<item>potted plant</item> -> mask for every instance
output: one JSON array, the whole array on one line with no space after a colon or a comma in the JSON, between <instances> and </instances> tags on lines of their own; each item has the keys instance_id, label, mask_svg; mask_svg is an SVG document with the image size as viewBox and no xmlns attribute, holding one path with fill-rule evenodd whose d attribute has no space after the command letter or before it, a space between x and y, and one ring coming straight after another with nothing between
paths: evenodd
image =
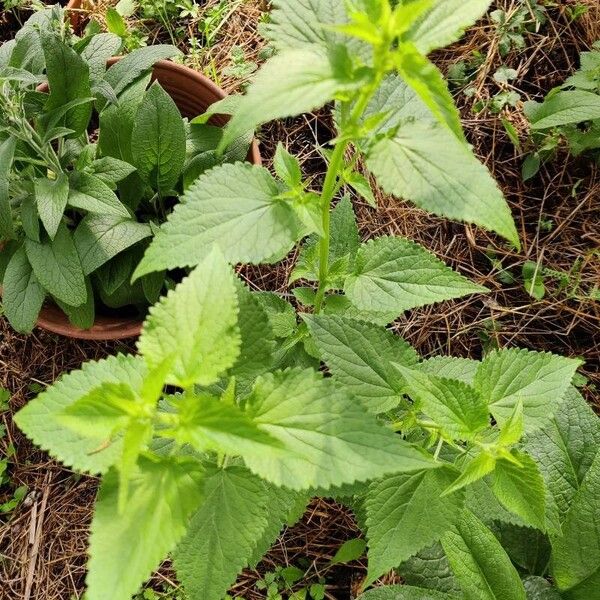
<instances>
[{"instance_id":1,"label":"potted plant","mask_svg":"<svg viewBox=\"0 0 600 600\"><path fill-rule=\"evenodd\" d=\"M23 38L42 49L44 65L31 69L31 64L19 64L22 47L14 48L0 71L1 84L0 151L2 158L1 218L3 299L4 312L16 331L29 332L35 324L59 334L88 339L114 339L138 335L145 308L157 299L161 291L174 283L173 274L163 273L132 284L129 280L150 239L178 201L179 195L205 170L221 162L249 159L261 162L256 146L249 150L250 136L241 136L223 156L215 153L225 119L214 114L210 123L190 123L188 119L205 112L211 104L225 96L209 79L183 66L166 61L178 51L169 45L140 49L121 59L110 57L120 50L120 40L111 34L100 34L72 42L68 32L46 32L35 28L35 35Z\"/></svg>"}]
</instances>

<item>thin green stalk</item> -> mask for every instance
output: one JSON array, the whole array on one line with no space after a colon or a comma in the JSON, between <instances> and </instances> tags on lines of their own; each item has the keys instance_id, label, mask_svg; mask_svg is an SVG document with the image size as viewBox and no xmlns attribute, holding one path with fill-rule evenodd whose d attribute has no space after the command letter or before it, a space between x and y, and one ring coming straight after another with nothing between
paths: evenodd
<instances>
[{"instance_id":1,"label":"thin green stalk","mask_svg":"<svg viewBox=\"0 0 600 600\"><path fill-rule=\"evenodd\" d=\"M344 155L350 141L347 137L343 136L335 146L327 171L321 195L322 224L325 235L321 238L319 246L319 284L315 300L315 313L319 313L322 308L327 286L327 279L329 268L330 231L330 216L331 202L339 189L338 181L343 165ZM379 74L375 80L360 93L348 120L341 129L351 129L357 126L365 110L373 95L380 85L383 74Z\"/></svg>"}]
</instances>

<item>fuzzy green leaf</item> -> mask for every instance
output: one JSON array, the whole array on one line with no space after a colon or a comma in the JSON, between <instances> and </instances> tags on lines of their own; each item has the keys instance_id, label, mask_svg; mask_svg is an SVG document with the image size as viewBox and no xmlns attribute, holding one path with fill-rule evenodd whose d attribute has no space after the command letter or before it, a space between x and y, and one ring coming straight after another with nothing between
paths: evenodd
<instances>
[{"instance_id":1,"label":"fuzzy green leaf","mask_svg":"<svg viewBox=\"0 0 600 600\"><path fill-rule=\"evenodd\" d=\"M518 400L522 400L525 432L531 431L543 425L555 412L562 403L566 391L576 370L581 364L579 360L566 358L548 353L514 348L490 352L484 359L477 372L474 384L488 403L491 412L500 424L509 419Z\"/></svg>"},{"instance_id":2,"label":"fuzzy green leaf","mask_svg":"<svg viewBox=\"0 0 600 600\"><path fill-rule=\"evenodd\" d=\"M385 138L376 143L368 154L367 165L385 191L412 202L421 208L438 215L479 225L496 232L518 246L519 239L510 211L502 193L486 168L473 155L469 148L443 127L420 122L409 122L401 126L393 138Z\"/></svg>"},{"instance_id":3,"label":"fuzzy green leaf","mask_svg":"<svg viewBox=\"0 0 600 600\"><path fill-rule=\"evenodd\" d=\"M188 444L198 451L214 450L232 456L254 454L259 457L269 450L269 446L276 448L282 446L279 442L257 426L236 405L230 405L208 394L195 394L189 393L178 399L176 403L179 419L177 426L163 433L181 444Z\"/></svg>"},{"instance_id":4,"label":"fuzzy green leaf","mask_svg":"<svg viewBox=\"0 0 600 600\"><path fill-rule=\"evenodd\" d=\"M128 216L88 214L79 224L73 236L74 242L81 260L83 270L86 275L92 273L107 262L131 246L152 235L152 230L148 224L138 222Z\"/></svg>"},{"instance_id":5,"label":"fuzzy green leaf","mask_svg":"<svg viewBox=\"0 0 600 600\"><path fill-rule=\"evenodd\" d=\"M485 14L491 4L491 0L470 0L466 2L462 0L435 0L425 14L418 18L406 35L422 53L427 54L433 50L447 46L460 39L466 28L472 25Z\"/></svg>"},{"instance_id":6,"label":"fuzzy green leaf","mask_svg":"<svg viewBox=\"0 0 600 600\"><path fill-rule=\"evenodd\" d=\"M45 107L47 112L60 108L73 101L92 96L90 84L89 67L83 59L54 33L44 32L40 37L46 64L46 70L50 91ZM92 103L88 102L74 107L68 110L62 123L67 128L73 130L72 136L76 137L82 134L87 128L92 112Z\"/></svg>"},{"instance_id":7,"label":"fuzzy green leaf","mask_svg":"<svg viewBox=\"0 0 600 600\"><path fill-rule=\"evenodd\" d=\"M537 130L547 129L591 120L600 119L600 96L596 93L579 90L574 91L562 91L553 95L541 104L529 104L528 106L532 129Z\"/></svg>"},{"instance_id":8,"label":"fuzzy green leaf","mask_svg":"<svg viewBox=\"0 0 600 600\"><path fill-rule=\"evenodd\" d=\"M404 238L382 236L361 246L357 255L353 274L346 279L344 289L350 300L356 307L362 310L382 312L394 311L399 315L404 311L428 304L476 293L487 292L486 288L475 284L452 270L423 247Z\"/></svg>"},{"instance_id":9,"label":"fuzzy green leaf","mask_svg":"<svg viewBox=\"0 0 600 600\"><path fill-rule=\"evenodd\" d=\"M512 456L521 463L521 467L505 459L499 460L493 473L493 481L492 488L496 496L507 509L521 517L526 525L545 531L546 527L545 510L545 487L543 478L537 465L532 458L521 452L513 451Z\"/></svg>"},{"instance_id":10,"label":"fuzzy green leaf","mask_svg":"<svg viewBox=\"0 0 600 600\"><path fill-rule=\"evenodd\" d=\"M205 257L215 244L219 246L226 259L233 263L241 262L248 263L273 262L282 258L302 235L302 227L289 204L276 198L280 191L276 181L265 168L241 163L222 165L201 176L186 192L156 236L135 273L135 278L156 270L196 265Z\"/></svg>"},{"instance_id":11,"label":"fuzzy green leaf","mask_svg":"<svg viewBox=\"0 0 600 600\"><path fill-rule=\"evenodd\" d=\"M413 44L402 43L399 48L395 63L398 72L406 83L414 90L431 112L431 113L442 126L446 127L462 142L466 142L460 120L460 116L442 74L437 67L419 52Z\"/></svg>"},{"instance_id":12,"label":"fuzzy green leaf","mask_svg":"<svg viewBox=\"0 0 600 600\"><path fill-rule=\"evenodd\" d=\"M116 195L102 178L83 172L74 172L70 178L70 187L68 201L70 206L103 216L107 216L130 217L130 213Z\"/></svg>"},{"instance_id":13,"label":"fuzzy green leaf","mask_svg":"<svg viewBox=\"0 0 600 600\"><path fill-rule=\"evenodd\" d=\"M135 171L135 167L127 162L121 160L110 156L95 159L88 167L93 171L94 176L101 180L106 184L111 186L123 180Z\"/></svg>"},{"instance_id":14,"label":"fuzzy green leaf","mask_svg":"<svg viewBox=\"0 0 600 600\"><path fill-rule=\"evenodd\" d=\"M161 194L165 194L174 189L184 166L186 151L186 137L184 123L178 108L167 92L156 81L148 90L139 106L134 121L131 144L133 163L137 168L139 175Z\"/></svg>"},{"instance_id":15,"label":"fuzzy green leaf","mask_svg":"<svg viewBox=\"0 0 600 600\"><path fill-rule=\"evenodd\" d=\"M45 291L35 275L27 257L24 248L20 247L12 256L6 268L3 279L2 307L7 318L13 328L20 333L29 333L34 327L45 298Z\"/></svg>"},{"instance_id":16,"label":"fuzzy green leaf","mask_svg":"<svg viewBox=\"0 0 600 600\"><path fill-rule=\"evenodd\" d=\"M124 57L108 69L105 75L105 79L112 87L118 96L131 84L137 80L146 73L150 71L152 67L157 61L171 58L179 53L176 47L169 45L162 45L158 44L138 49Z\"/></svg>"},{"instance_id":17,"label":"fuzzy green leaf","mask_svg":"<svg viewBox=\"0 0 600 600\"><path fill-rule=\"evenodd\" d=\"M65 225L61 223L53 240L38 242L29 239L25 240L25 246L27 257L39 282L49 293L72 306L79 306L85 303L87 298L87 289L81 262L70 232Z\"/></svg>"},{"instance_id":18,"label":"fuzzy green leaf","mask_svg":"<svg viewBox=\"0 0 600 600\"><path fill-rule=\"evenodd\" d=\"M242 97L232 118L226 127L219 147L223 149L247 131L252 130L258 125L276 119L293 116L319 108L333 99L336 93L358 87L361 83L350 78L344 67L336 64L335 58L317 46L307 46L302 48L285 51L268 60L256 75L245 96Z\"/></svg>"},{"instance_id":19,"label":"fuzzy green leaf","mask_svg":"<svg viewBox=\"0 0 600 600\"><path fill-rule=\"evenodd\" d=\"M54 239L63 216L64 210L67 204L69 193L69 181L67 176L61 172L54 181L46 178L38 178L34 180L35 199L39 216L50 238Z\"/></svg>"},{"instance_id":20,"label":"fuzzy green leaf","mask_svg":"<svg viewBox=\"0 0 600 600\"><path fill-rule=\"evenodd\" d=\"M445 593L429 589L405 585L399 585L395 586L385 586L370 590L358 597L358 600L456 600L456 597Z\"/></svg>"},{"instance_id":21,"label":"fuzzy green leaf","mask_svg":"<svg viewBox=\"0 0 600 600\"><path fill-rule=\"evenodd\" d=\"M487 405L477 391L461 381L442 378L400 365L393 364L406 382L406 391L416 402L417 409L422 411L441 427L446 434L454 439L470 440L489 425L490 420Z\"/></svg>"},{"instance_id":22,"label":"fuzzy green leaf","mask_svg":"<svg viewBox=\"0 0 600 600\"><path fill-rule=\"evenodd\" d=\"M344 317L316 315L306 315L305 320L324 360L333 375L357 398L363 401L366 408L373 413L384 412L398 405L401 400L404 387L398 375L389 363L396 362L413 367L418 361L418 355L410 345L401 338L381 327Z\"/></svg>"},{"instance_id":23,"label":"fuzzy green leaf","mask_svg":"<svg viewBox=\"0 0 600 600\"><path fill-rule=\"evenodd\" d=\"M465 510L457 526L457 531L447 531L442 538L442 544L450 562L451 567L463 591L464 600L526 600L525 590L517 572L503 548L493 534L472 512Z\"/></svg>"},{"instance_id":24,"label":"fuzzy green leaf","mask_svg":"<svg viewBox=\"0 0 600 600\"><path fill-rule=\"evenodd\" d=\"M173 459L165 459L155 462L145 459L140 461L138 472L132 475L129 484L130 493L122 512L118 507L119 487L117 472L113 469L104 476L98 495L91 529L86 596L91 600L129 600L154 570L185 534L190 516L203 501L203 473L196 461L177 461Z\"/></svg>"},{"instance_id":25,"label":"fuzzy green leaf","mask_svg":"<svg viewBox=\"0 0 600 600\"><path fill-rule=\"evenodd\" d=\"M442 378L459 380L469 385L472 385L479 365L479 361L465 358L445 356L433 356L419 364L419 370Z\"/></svg>"},{"instance_id":26,"label":"fuzzy green leaf","mask_svg":"<svg viewBox=\"0 0 600 600\"><path fill-rule=\"evenodd\" d=\"M271 501L267 486L245 468L236 466L225 469L214 469L206 480L204 501L193 517L186 535L179 545L173 559L178 577L184 585L187 593L195 600L221 600L241 569L247 565L259 539L268 526L268 505Z\"/></svg>"},{"instance_id":27,"label":"fuzzy green leaf","mask_svg":"<svg viewBox=\"0 0 600 600\"><path fill-rule=\"evenodd\" d=\"M122 440L116 439L112 444L106 445L107 439L100 433L92 437L83 436L66 427L60 423L60 415L69 407L101 385L107 383L126 383L136 392L140 392L146 368L140 357L117 355L101 361L85 363L81 369L64 376L53 385L29 403L15 415L15 421L21 430L37 445L68 466L80 471L94 474L105 472L117 459L122 451Z\"/></svg>"},{"instance_id":28,"label":"fuzzy green leaf","mask_svg":"<svg viewBox=\"0 0 600 600\"><path fill-rule=\"evenodd\" d=\"M233 272L219 251L215 249L189 276L157 304L151 308L138 343L138 348L150 368L156 368L168 359L173 361L166 383L186 388L195 383L206 385L214 383L223 372L233 365L240 352L240 335L238 327L238 305Z\"/></svg>"},{"instance_id":29,"label":"fuzzy green leaf","mask_svg":"<svg viewBox=\"0 0 600 600\"><path fill-rule=\"evenodd\" d=\"M371 485L366 496L367 524L367 536L369 544L369 567L367 581L371 582L409 558L420 550L438 541L442 535L453 526L461 514L464 499L461 491L442 498L441 493L450 485L457 475L452 469L441 468L416 473L392 476Z\"/></svg>"},{"instance_id":30,"label":"fuzzy green leaf","mask_svg":"<svg viewBox=\"0 0 600 600\"><path fill-rule=\"evenodd\" d=\"M563 404L543 428L531 432L525 436L523 449L535 459L561 515L565 515L574 496L580 488L585 476L600 448L600 420L580 394L572 387L566 392Z\"/></svg>"},{"instance_id":31,"label":"fuzzy green leaf","mask_svg":"<svg viewBox=\"0 0 600 600\"><path fill-rule=\"evenodd\" d=\"M563 535L552 539L553 556L552 561L552 573L560 590L567 590L589 579L600 580L600 514L598 508L598 499L600 495L600 454L597 454L572 502L563 524Z\"/></svg>"},{"instance_id":32,"label":"fuzzy green leaf","mask_svg":"<svg viewBox=\"0 0 600 600\"><path fill-rule=\"evenodd\" d=\"M92 36L87 45L81 53L82 58L87 62L90 70L90 80L96 80L101 79L105 72L108 59L119 54L123 42L120 37L111 33L100 33Z\"/></svg>"},{"instance_id":33,"label":"fuzzy green leaf","mask_svg":"<svg viewBox=\"0 0 600 600\"><path fill-rule=\"evenodd\" d=\"M14 227L9 195L9 178L12 168L15 150L17 142L16 138L8 138L0 142L0 238L5 239L10 239L14 237Z\"/></svg>"},{"instance_id":34,"label":"fuzzy green leaf","mask_svg":"<svg viewBox=\"0 0 600 600\"><path fill-rule=\"evenodd\" d=\"M271 450L262 457L244 456L247 466L254 472L272 483L299 490L314 487L326 488L335 485L376 478L386 473L415 471L437 466L427 456L381 425L364 411L359 403L330 379L326 379L311 370L294 369L262 376L258 379L246 406L249 415L259 427L281 441L283 448Z\"/></svg>"},{"instance_id":35,"label":"fuzzy green leaf","mask_svg":"<svg viewBox=\"0 0 600 600\"><path fill-rule=\"evenodd\" d=\"M298 0L292 3L286 0L274 0L269 22L265 25L265 33L277 48L281 50L301 48L305 46L320 45L326 46L335 38L334 34L321 25L339 25L347 20L346 11L343 4L336 0Z\"/></svg>"}]
</instances>

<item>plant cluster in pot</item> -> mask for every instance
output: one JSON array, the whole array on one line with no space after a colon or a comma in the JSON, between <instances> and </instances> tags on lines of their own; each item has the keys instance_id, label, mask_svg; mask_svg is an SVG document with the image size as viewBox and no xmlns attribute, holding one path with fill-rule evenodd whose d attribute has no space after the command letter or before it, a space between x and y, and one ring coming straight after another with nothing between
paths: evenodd
<instances>
[{"instance_id":1,"label":"plant cluster in pot","mask_svg":"<svg viewBox=\"0 0 600 600\"><path fill-rule=\"evenodd\" d=\"M180 279L184 271L156 273L132 283L130 278L153 236L183 194L201 173L217 164L247 159L260 164L259 150L249 134L239 138L223 152L216 152L226 116L205 112L214 103L224 98L224 93L208 79L190 69L168 61L178 51L170 46L145 47L123 58L111 56L119 52L122 41L110 34L100 34L80 40L37 28L32 40L42 48L43 65L17 64L9 57L4 65L0 61L0 238L5 243L0 258L4 313L16 331L29 332L35 325L66 336L87 339L119 339L138 335L147 307Z\"/></svg>"}]
</instances>

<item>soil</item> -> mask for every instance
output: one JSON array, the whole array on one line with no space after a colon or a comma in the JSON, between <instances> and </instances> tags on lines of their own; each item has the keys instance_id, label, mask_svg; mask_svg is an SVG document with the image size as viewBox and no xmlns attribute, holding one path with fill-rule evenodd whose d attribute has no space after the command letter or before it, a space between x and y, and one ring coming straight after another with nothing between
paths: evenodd
<instances>
[{"instance_id":1,"label":"soil","mask_svg":"<svg viewBox=\"0 0 600 600\"><path fill-rule=\"evenodd\" d=\"M456 91L466 133L478 156L491 169L510 203L524 245L521 252L512 251L499 238L477 228L437 219L406 203L380 194L377 212L354 198L363 239L382 234L404 235L426 246L460 272L491 289L491 293L408 312L393 327L424 355L444 353L477 358L489 347L518 346L585 358L583 372L590 379L581 391L595 409L600 410L600 304L586 297L600 279L600 217L597 201L600 194L599 168L588 156L574 159L562 151L555 161L545 164L537 177L523 184L520 169L528 148L527 124L522 115L522 105L507 107L498 115L486 110L474 114L472 107L505 89L517 91L523 100L540 99L554 86L561 83L578 65L578 55L600 37L600 6L596 0L584 0L590 11L573 24L566 9L583 0L562 0L549 10L549 21L536 32L526 35L527 47L501 58L493 26L487 18L469 31L463 40L434 57L443 72L462 60L470 60L475 49L482 53L483 61L472 84L476 91L470 98ZM26 500L0 528L0 600L68 600L82 597L87 532L96 486L94 478L81 478L58 465L27 442L12 423L10 415L34 395L37 387L49 384L63 372L117 350L133 350L122 344L101 344L70 341L37 331L30 337L15 335L4 321L0 321L0 384L11 391L10 411L0 415L8 433L0 442L0 453L15 447L9 470L13 486L26 484L30 491ZM326 575L328 599L347 600L355 593L365 572L365 561L327 571L327 563L343 541L359 535L351 512L327 499L312 502L300 524L286 530L257 569L243 572L230 594L250 600L265 599L255 585L263 574L278 565L307 564L310 582ZM326 111L264 126L260 134L262 156L271 157L277 142L282 141L303 160L304 169L318 180L325 168L313 144L327 142L332 136L331 122ZM260 0L246 1L222 28L218 44L191 65L208 71L229 66L231 46L240 45L246 49L248 60L256 60L263 43L257 33ZM524 289L520 268L526 260L542 263L546 269L567 273L580 264L579 292L569 295L553 279L546 279L547 293L542 300L534 300ZM286 276L294 261L293 255L277 267L245 267L239 272L255 288L285 292ZM494 82L492 75L502 64L518 70L518 77L507 86ZM155 590L174 578L167 562L152 579ZM514 126L521 141L521 150L514 148L502 123L503 118ZM491 255L514 277L513 283L503 283ZM239 89L241 83L230 76L218 82L229 91ZM512 11L518 3L514 0L496 0L497 7ZM9 498L13 489L0 490L0 502ZM218 1L208 0L206 11ZM395 582L393 573L384 581Z\"/></svg>"}]
</instances>

